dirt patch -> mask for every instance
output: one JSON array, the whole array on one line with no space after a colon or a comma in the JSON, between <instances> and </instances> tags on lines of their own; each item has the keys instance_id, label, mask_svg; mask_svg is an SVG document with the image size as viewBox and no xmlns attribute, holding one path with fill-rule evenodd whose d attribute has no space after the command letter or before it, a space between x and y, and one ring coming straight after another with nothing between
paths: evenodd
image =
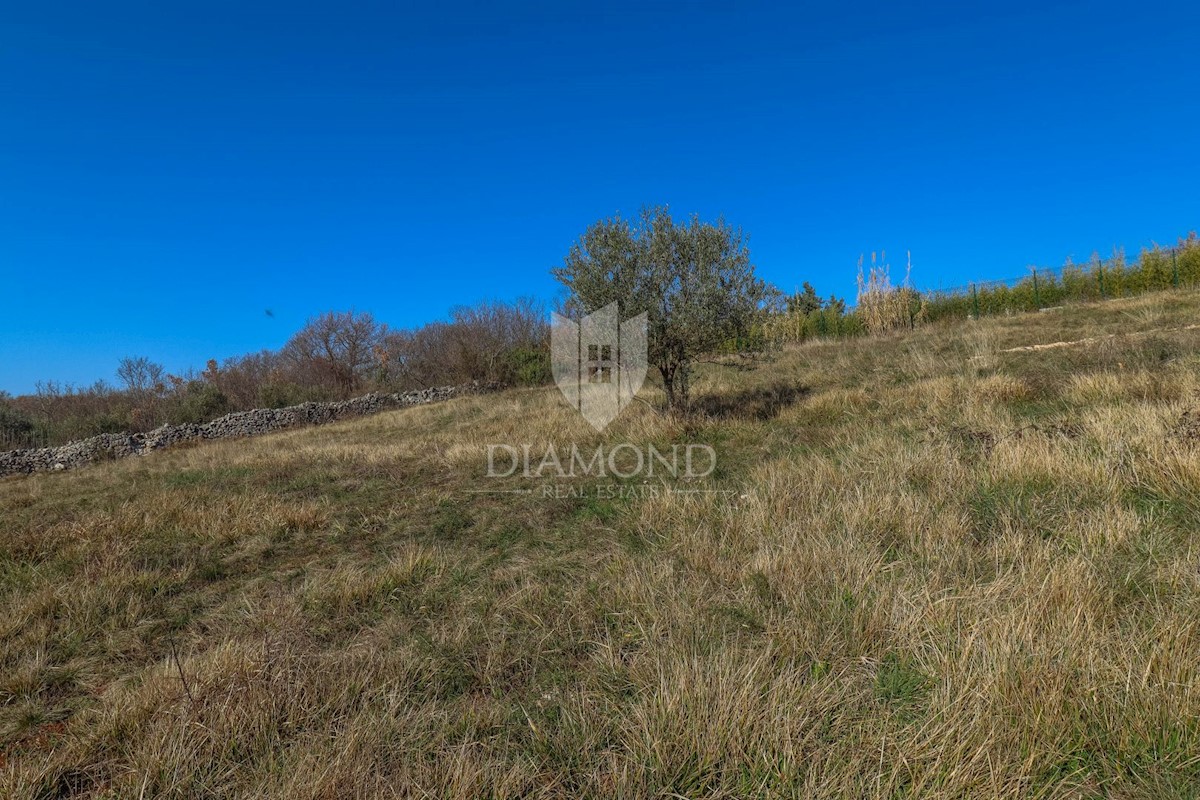
<instances>
[{"instance_id":1,"label":"dirt patch","mask_svg":"<svg viewBox=\"0 0 1200 800\"><path fill-rule=\"evenodd\" d=\"M935 427L929 430L929 438L946 441L958 450L966 454L972 454L988 458L997 447L1005 442L1038 435L1048 438L1069 441L1079 438L1083 432L1082 426L1073 422L1059 422L1039 425L1033 424L1002 432L978 430L956 425L941 432Z\"/></svg>"},{"instance_id":2,"label":"dirt patch","mask_svg":"<svg viewBox=\"0 0 1200 800\"><path fill-rule=\"evenodd\" d=\"M1001 353L1031 352L1071 347L1084 346L1118 338L1134 338L1161 333L1176 332L1200 329L1200 325L1191 325L1150 330L1125 334L1112 334L1100 337L1090 337L1077 340L1056 342L1021 346L1003 349L995 352ZM986 354L974 356L969 360L975 361L986 357Z\"/></svg>"},{"instance_id":3,"label":"dirt patch","mask_svg":"<svg viewBox=\"0 0 1200 800\"><path fill-rule=\"evenodd\" d=\"M1183 413L1168 435L1168 438L1193 446L1200 443L1200 410L1194 409Z\"/></svg>"},{"instance_id":4,"label":"dirt patch","mask_svg":"<svg viewBox=\"0 0 1200 800\"><path fill-rule=\"evenodd\" d=\"M769 385L743 390L734 394L708 395L696 399L693 404L693 410L699 414L715 419L725 419L740 418L761 421L771 420L811 391L808 387L790 383L778 382Z\"/></svg>"}]
</instances>

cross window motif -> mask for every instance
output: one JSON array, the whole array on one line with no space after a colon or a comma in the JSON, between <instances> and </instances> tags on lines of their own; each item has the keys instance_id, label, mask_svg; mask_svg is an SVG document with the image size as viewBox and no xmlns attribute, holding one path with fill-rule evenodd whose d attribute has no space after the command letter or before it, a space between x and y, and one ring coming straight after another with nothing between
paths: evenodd
<instances>
[{"instance_id":1,"label":"cross window motif","mask_svg":"<svg viewBox=\"0 0 1200 800\"><path fill-rule=\"evenodd\" d=\"M588 383L611 383L613 374L612 345L603 345L589 344L587 350L588 354L587 365Z\"/></svg>"}]
</instances>

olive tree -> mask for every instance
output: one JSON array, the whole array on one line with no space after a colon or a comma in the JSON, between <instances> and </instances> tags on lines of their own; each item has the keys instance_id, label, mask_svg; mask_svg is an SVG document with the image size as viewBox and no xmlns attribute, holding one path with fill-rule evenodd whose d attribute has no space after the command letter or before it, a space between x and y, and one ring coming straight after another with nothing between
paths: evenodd
<instances>
[{"instance_id":1,"label":"olive tree","mask_svg":"<svg viewBox=\"0 0 1200 800\"><path fill-rule=\"evenodd\" d=\"M707 224L696 216L677 224L665 207L645 209L634 223L617 217L592 224L569 251L562 266L551 271L569 292L563 310L576 317L618 301L623 318L648 313L648 362L659 371L670 409L684 409L688 406L691 371L696 360L717 346L746 335L778 292L756 276L744 235L721 220Z\"/></svg>"}]
</instances>

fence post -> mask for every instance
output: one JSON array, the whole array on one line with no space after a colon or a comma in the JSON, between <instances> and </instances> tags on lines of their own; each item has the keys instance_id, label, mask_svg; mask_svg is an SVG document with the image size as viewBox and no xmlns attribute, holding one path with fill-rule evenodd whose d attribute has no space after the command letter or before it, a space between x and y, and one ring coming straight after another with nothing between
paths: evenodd
<instances>
[{"instance_id":1,"label":"fence post","mask_svg":"<svg viewBox=\"0 0 1200 800\"><path fill-rule=\"evenodd\" d=\"M1041 309L1040 293L1036 266L1032 270L1035 304L1038 309Z\"/></svg>"},{"instance_id":2,"label":"fence post","mask_svg":"<svg viewBox=\"0 0 1200 800\"><path fill-rule=\"evenodd\" d=\"M971 288L973 300L974 314L975 318L978 319L980 315L979 310L979 304L976 284L972 283Z\"/></svg>"},{"instance_id":3,"label":"fence post","mask_svg":"<svg viewBox=\"0 0 1200 800\"><path fill-rule=\"evenodd\" d=\"M1173 248L1172 251L1173 279L1173 284L1174 288L1179 288L1179 277L1177 261L1177 250Z\"/></svg>"}]
</instances>

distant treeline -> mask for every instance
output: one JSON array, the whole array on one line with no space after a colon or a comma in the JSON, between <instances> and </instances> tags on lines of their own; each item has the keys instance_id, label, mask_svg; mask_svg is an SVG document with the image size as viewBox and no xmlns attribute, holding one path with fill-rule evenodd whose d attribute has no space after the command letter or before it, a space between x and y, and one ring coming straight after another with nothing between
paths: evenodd
<instances>
[{"instance_id":1,"label":"distant treeline","mask_svg":"<svg viewBox=\"0 0 1200 800\"><path fill-rule=\"evenodd\" d=\"M219 361L210 360L203 372L174 375L146 357L123 358L115 371L119 386L103 381L83 388L49 382L39 384L34 394L14 397L0 392L0 449L52 446L102 433L150 430L165 423L207 422L231 411L283 407L303 402L338 400L373 391L397 392L478 381L520 385L543 384L550 379L547 311L539 302L527 298L508 303L489 302L453 310L450 319L407 330L392 330L366 313L330 312L313 318L279 351L264 351Z\"/></svg>"}]
</instances>

